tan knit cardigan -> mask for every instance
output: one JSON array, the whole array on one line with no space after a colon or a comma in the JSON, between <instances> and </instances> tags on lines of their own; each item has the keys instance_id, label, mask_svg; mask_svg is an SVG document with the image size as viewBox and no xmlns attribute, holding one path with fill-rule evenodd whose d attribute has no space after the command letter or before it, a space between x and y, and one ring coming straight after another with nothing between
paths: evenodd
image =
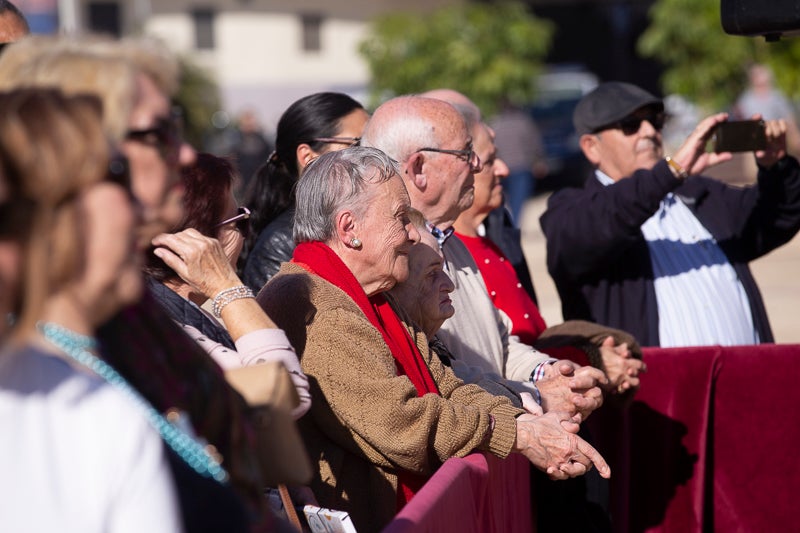
<instances>
[{"instance_id":1,"label":"tan knit cardigan","mask_svg":"<svg viewBox=\"0 0 800 533\"><path fill-rule=\"evenodd\" d=\"M312 488L321 506L349 512L360 533L380 530L396 513L397 471L404 470L429 477L447 458L465 455L479 447L501 457L509 454L516 437L515 417L524 412L511 405L508 399L491 395L476 385L465 385L430 352L425 335L417 331L415 340L442 395L429 394L419 397L414 386L407 377L398 375L393 358L381 335L349 296L337 287L297 265L287 262L258 295L258 301L280 328L284 329L300 357L301 365L311 384L312 408L299 423L310 456L319 466L312 482ZM495 428L490 438L485 442L491 412L495 419Z\"/></svg>"}]
</instances>

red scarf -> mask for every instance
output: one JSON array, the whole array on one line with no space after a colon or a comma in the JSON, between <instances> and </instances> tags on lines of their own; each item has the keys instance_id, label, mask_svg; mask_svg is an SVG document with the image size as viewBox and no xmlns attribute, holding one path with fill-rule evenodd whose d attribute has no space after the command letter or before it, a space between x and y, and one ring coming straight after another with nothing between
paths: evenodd
<instances>
[{"instance_id":1,"label":"red scarf","mask_svg":"<svg viewBox=\"0 0 800 533\"><path fill-rule=\"evenodd\" d=\"M415 343L396 313L392 310L382 293L369 298L352 273L331 248L320 242L305 242L296 246L292 261L344 291L358 306L375 328L380 332L396 363L398 374L407 376L415 387L420 397L428 393L439 394L438 388ZM427 479L401 470L398 474L398 510L404 506Z\"/></svg>"}]
</instances>

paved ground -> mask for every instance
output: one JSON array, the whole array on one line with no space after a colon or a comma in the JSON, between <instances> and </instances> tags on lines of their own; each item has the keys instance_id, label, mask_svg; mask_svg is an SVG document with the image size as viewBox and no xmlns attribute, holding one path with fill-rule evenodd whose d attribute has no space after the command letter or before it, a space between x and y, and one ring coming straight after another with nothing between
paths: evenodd
<instances>
[{"instance_id":1,"label":"paved ground","mask_svg":"<svg viewBox=\"0 0 800 533\"><path fill-rule=\"evenodd\" d=\"M800 234L788 244L751 264L751 268L762 292L775 337L777 343L800 343L800 314L797 309L800 304ZM545 244L538 220L546 205L546 196L538 196L527 202L522 221L522 235L523 245L534 282L541 311L548 325L562 322L560 303L555 287L547 271L545 261Z\"/></svg>"}]
</instances>

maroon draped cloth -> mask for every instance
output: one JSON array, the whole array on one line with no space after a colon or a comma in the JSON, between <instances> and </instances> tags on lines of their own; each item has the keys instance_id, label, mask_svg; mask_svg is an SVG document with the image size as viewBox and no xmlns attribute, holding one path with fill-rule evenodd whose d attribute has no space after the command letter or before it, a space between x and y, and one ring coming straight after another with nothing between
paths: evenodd
<instances>
[{"instance_id":1,"label":"maroon draped cloth","mask_svg":"<svg viewBox=\"0 0 800 533\"><path fill-rule=\"evenodd\" d=\"M800 373L800 345L763 344L755 346L727 347L716 346L643 350L648 372L642 376L641 387L630 406L618 410L609 402L587 420L597 447L612 466L611 502L615 533L643 532L764 531L796 528L796 496L800 491L800 463L796 451L800 436L800 426L795 419L800 396L797 378Z\"/></svg>"},{"instance_id":2,"label":"maroon draped cloth","mask_svg":"<svg viewBox=\"0 0 800 533\"><path fill-rule=\"evenodd\" d=\"M642 350L649 371L642 375L641 387L631 404L619 405L609 400L586 421L596 446L612 466L611 511L614 533L737 531L797 531L797 496L800 492L800 462L797 451L800 435L796 414L800 399L800 345L763 344L758 346L722 347L716 346ZM480 472L465 464L465 459L449 460L385 530L392 533L466 531L491 531L485 512L494 495L527 490L527 481L508 479L487 494L477 480ZM509 531L520 524L503 524L500 531ZM506 509L504 516L527 518ZM517 466L527 472L526 463Z\"/></svg>"},{"instance_id":3,"label":"maroon draped cloth","mask_svg":"<svg viewBox=\"0 0 800 533\"><path fill-rule=\"evenodd\" d=\"M461 458L454 457L447 460L418 493L412 502L403 509L382 533L532 533L536 531L531 508L530 477L531 466L527 458L519 454L511 454L504 460L485 452L476 452Z\"/></svg>"},{"instance_id":4,"label":"maroon draped cloth","mask_svg":"<svg viewBox=\"0 0 800 533\"><path fill-rule=\"evenodd\" d=\"M298 245L294 252L292 261L341 289L355 302L373 326L379 331L390 350L398 368L398 374L407 376L415 387L420 397L428 393L439 394L438 388L416 345L402 322L381 293L369 298L351 271L331 248L320 242L306 242ZM398 474L398 510L402 508L424 484L427 478L400 470Z\"/></svg>"}]
</instances>

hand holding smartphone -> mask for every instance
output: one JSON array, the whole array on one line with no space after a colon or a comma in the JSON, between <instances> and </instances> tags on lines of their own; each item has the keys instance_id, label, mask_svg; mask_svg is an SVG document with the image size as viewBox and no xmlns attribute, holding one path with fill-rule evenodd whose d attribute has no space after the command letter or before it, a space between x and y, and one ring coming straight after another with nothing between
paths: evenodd
<instances>
[{"instance_id":1,"label":"hand holding smartphone","mask_svg":"<svg viewBox=\"0 0 800 533\"><path fill-rule=\"evenodd\" d=\"M714 129L711 139L713 147L713 151L717 153L726 152L746 152L762 150L766 148L767 144L765 128L765 124L763 120L746 120L742 121L728 121L719 123Z\"/></svg>"}]
</instances>

